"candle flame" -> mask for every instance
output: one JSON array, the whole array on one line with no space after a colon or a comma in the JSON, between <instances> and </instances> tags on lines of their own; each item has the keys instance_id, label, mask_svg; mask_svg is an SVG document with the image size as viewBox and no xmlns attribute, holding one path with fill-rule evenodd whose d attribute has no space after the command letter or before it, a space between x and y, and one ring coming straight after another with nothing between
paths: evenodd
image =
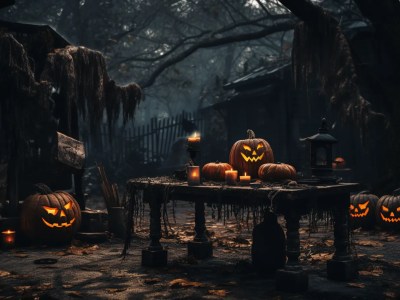
<instances>
[{"instance_id":1,"label":"candle flame","mask_svg":"<svg viewBox=\"0 0 400 300\"><path fill-rule=\"evenodd\" d=\"M4 234L13 234L16 232L11 230L7 230L2 232Z\"/></svg>"},{"instance_id":2,"label":"candle flame","mask_svg":"<svg viewBox=\"0 0 400 300\"><path fill-rule=\"evenodd\" d=\"M245 171L244 176L246 176L247 175Z\"/></svg>"}]
</instances>

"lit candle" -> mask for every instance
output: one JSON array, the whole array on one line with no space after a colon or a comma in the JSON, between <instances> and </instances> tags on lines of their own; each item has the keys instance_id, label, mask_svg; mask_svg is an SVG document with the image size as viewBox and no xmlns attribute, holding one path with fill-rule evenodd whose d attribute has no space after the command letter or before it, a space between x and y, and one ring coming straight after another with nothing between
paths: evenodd
<instances>
[{"instance_id":1,"label":"lit candle","mask_svg":"<svg viewBox=\"0 0 400 300\"><path fill-rule=\"evenodd\" d=\"M246 173L245 171L244 175L239 177L240 181L240 184L243 185L248 185L250 184L251 176L246 174Z\"/></svg>"},{"instance_id":2,"label":"lit candle","mask_svg":"<svg viewBox=\"0 0 400 300\"><path fill-rule=\"evenodd\" d=\"M15 245L15 231L9 230L5 230L7 231L2 231L2 243L3 247L9 249L9 248L13 248Z\"/></svg>"},{"instance_id":3,"label":"lit candle","mask_svg":"<svg viewBox=\"0 0 400 300\"><path fill-rule=\"evenodd\" d=\"M238 171L234 170L226 170L225 173L225 180L226 184L231 185L236 185L237 179Z\"/></svg>"},{"instance_id":4,"label":"lit candle","mask_svg":"<svg viewBox=\"0 0 400 300\"><path fill-rule=\"evenodd\" d=\"M188 148L195 149L197 149L199 146L201 140L200 135L196 134L198 133L196 132L191 136L189 136L187 140L188 144Z\"/></svg>"},{"instance_id":5,"label":"lit candle","mask_svg":"<svg viewBox=\"0 0 400 300\"><path fill-rule=\"evenodd\" d=\"M187 172L188 184L189 185L199 185L200 183L200 170L199 166L188 166Z\"/></svg>"}]
</instances>

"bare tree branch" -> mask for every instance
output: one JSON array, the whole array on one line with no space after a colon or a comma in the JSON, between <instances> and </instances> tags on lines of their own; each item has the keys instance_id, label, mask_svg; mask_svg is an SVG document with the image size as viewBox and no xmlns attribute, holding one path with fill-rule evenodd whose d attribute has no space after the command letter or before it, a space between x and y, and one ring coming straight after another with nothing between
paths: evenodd
<instances>
[{"instance_id":1,"label":"bare tree branch","mask_svg":"<svg viewBox=\"0 0 400 300\"><path fill-rule=\"evenodd\" d=\"M209 48L213 47L220 46L231 43L249 40L259 39L273 33L278 32L285 31L293 29L294 25L294 21L291 18L286 20L276 21L275 23L264 29L259 31L216 38L212 36L197 43L191 46L174 57L158 65L158 66L152 73L149 78L139 83L142 88L148 87L152 85L160 74L169 67L181 61L185 58L202 48Z\"/></svg>"}]
</instances>

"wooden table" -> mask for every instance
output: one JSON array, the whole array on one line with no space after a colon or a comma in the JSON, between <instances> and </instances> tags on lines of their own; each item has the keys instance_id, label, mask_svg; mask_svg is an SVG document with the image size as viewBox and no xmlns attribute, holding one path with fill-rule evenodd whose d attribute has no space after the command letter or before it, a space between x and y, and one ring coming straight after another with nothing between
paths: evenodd
<instances>
[{"instance_id":1,"label":"wooden table","mask_svg":"<svg viewBox=\"0 0 400 300\"><path fill-rule=\"evenodd\" d=\"M150 243L147 249L142 250L142 265L149 266L162 266L167 264L167 252L160 243L161 233L161 205L166 198L195 202L195 236L193 242L188 244L188 253L199 258L212 257L212 246L205 233L205 204L223 204L272 206L273 211L284 216L286 222L287 254L287 263L284 270L278 270L276 277L278 289L297 291L308 289L308 276L299 263L300 250L299 225L300 217L313 210L332 211L334 219L334 243L335 251L333 257L327 264L327 274L330 279L346 281L352 279L358 274L350 252L349 241L348 213L350 197L350 192L357 190L360 184L355 183L344 183L324 185L295 185L265 184L258 188L247 186L228 186L223 184L209 183L205 182L198 186L188 186L186 182L178 181L165 176L158 178L141 178L129 180L126 185L129 195L130 217L128 221L132 219L134 200L140 190L144 191L143 196L150 206ZM132 228L130 223L127 228Z\"/></svg>"}]
</instances>

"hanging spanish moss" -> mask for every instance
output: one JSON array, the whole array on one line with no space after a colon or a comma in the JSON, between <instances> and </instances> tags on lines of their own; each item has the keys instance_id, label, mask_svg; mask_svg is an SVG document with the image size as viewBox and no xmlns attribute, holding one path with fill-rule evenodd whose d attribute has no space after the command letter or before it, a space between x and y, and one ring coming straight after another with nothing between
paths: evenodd
<instances>
[{"instance_id":1,"label":"hanging spanish moss","mask_svg":"<svg viewBox=\"0 0 400 300\"><path fill-rule=\"evenodd\" d=\"M49 54L41 79L51 83L57 91L66 101L69 114L74 104L84 119L88 117L91 130L95 131L98 125L102 121L104 109L106 110L109 126L110 126L118 119L120 112L120 108L122 105L124 123L129 119L133 118L135 110L140 101L142 93L138 85L133 83L123 87L116 85L114 81L110 79L107 72L105 59L101 53L84 47L67 46L61 49L57 49L53 52ZM68 115L70 121L71 115Z\"/></svg>"},{"instance_id":2,"label":"hanging spanish moss","mask_svg":"<svg viewBox=\"0 0 400 300\"><path fill-rule=\"evenodd\" d=\"M317 24L310 26L303 22L299 23L295 28L292 53L294 80L297 87L302 86L306 88L310 84L311 80L319 79L323 90L328 97L332 106L342 112L344 116L354 121L360 128L360 134L364 138L367 126L372 117L379 115L371 110L369 102L364 99L360 92L357 82L357 77L353 60L348 42L341 30L337 21L322 10L318 10Z\"/></svg>"}]
</instances>

